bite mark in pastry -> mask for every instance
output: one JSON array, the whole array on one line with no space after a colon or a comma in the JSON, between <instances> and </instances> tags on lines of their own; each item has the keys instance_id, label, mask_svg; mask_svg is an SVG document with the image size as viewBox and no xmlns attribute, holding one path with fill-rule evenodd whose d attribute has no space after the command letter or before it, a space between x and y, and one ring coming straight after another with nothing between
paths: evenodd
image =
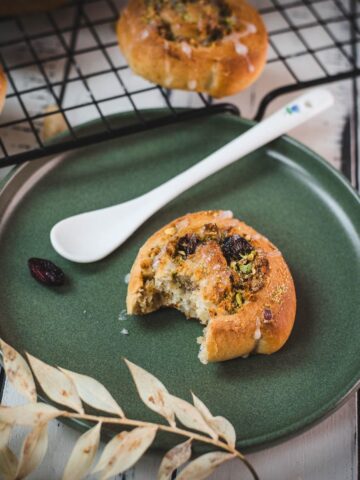
<instances>
[{"instance_id":1,"label":"bite mark in pastry","mask_svg":"<svg viewBox=\"0 0 360 480\"><path fill-rule=\"evenodd\" d=\"M200 346L199 358L204 363L225 360L254 353L270 354L280 349L289 337L294 323L296 307L295 290L291 274L281 253L269 240L244 223L234 218L231 212L219 211L205 211L186 215L173 221L151 236L140 250L131 270L127 298L127 309L129 314L146 314L164 306L177 308L190 318L197 318L205 327L203 335L199 340Z\"/></svg>"}]
</instances>

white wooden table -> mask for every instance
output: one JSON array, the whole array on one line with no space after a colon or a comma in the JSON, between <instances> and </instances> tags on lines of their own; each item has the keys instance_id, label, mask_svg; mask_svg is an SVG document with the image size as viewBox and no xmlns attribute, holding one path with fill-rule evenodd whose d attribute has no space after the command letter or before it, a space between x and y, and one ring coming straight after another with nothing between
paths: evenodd
<instances>
[{"instance_id":1,"label":"white wooden table","mask_svg":"<svg viewBox=\"0 0 360 480\"><path fill-rule=\"evenodd\" d=\"M249 454L249 458L263 480L356 480L358 475L357 410L356 396L353 394L342 407L326 419L309 430L279 445ZM322 155L337 168L341 166L342 150L342 135L346 120L351 116L353 100L351 82L347 81L331 86L336 98L336 105L329 111L293 132L293 136L302 141ZM61 477L61 473L78 433L70 428L55 421L50 424L50 434L49 451L40 469L29 478L36 480L55 480ZM259 98L273 86L283 83L282 73L272 70L267 71L253 87L229 100L238 105L244 117L252 118ZM136 467L117 478L139 480L156 478L156 470L161 457L155 453L148 453ZM211 478L219 480L247 479L251 477L239 462L233 462L220 468ZM3 404L12 405L22 402L10 385L6 384L2 400ZM191 94L177 92L172 99L179 105L194 105L198 100ZM16 431L10 444L15 451L19 451L22 431ZM158 106L159 98L150 97L144 98L144 107ZM81 123L89 118L86 114L74 113L73 124ZM280 101L274 101L270 108L269 112L278 105ZM140 83L144 81L134 76L132 81ZM0 170L0 177L6 173ZM34 99L35 108L38 100ZM79 97L82 92L76 92Z\"/></svg>"}]
</instances>

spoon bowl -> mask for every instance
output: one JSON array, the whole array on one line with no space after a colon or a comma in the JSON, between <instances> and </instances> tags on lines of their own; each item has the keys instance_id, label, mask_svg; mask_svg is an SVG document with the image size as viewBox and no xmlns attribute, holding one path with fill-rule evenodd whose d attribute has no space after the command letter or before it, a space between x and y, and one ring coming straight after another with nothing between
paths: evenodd
<instances>
[{"instance_id":1,"label":"spoon bowl","mask_svg":"<svg viewBox=\"0 0 360 480\"><path fill-rule=\"evenodd\" d=\"M69 260L80 263L88 263L97 261L108 255L124 242L143 222L143 216L145 213L145 204L143 196L135 199L110 207L83 213L65 219L57 223L52 229L50 233L51 242L54 248L60 255Z\"/></svg>"}]
</instances>

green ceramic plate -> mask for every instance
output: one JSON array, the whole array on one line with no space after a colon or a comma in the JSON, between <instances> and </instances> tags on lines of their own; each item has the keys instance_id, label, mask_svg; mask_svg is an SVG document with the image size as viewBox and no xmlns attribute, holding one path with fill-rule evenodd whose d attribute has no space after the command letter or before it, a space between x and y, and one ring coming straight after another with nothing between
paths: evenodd
<instances>
[{"instance_id":1,"label":"green ceramic plate","mask_svg":"<svg viewBox=\"0 0 360 480\"><path fill-rule=\"evenodd\" d=\"M89 147L50 162L38 161L20 167L4 188L0 196L0 335L20 351L26 350L46 361L93 376L107 385L129 417L153 420L159 418L144 407L138 397L122 357L126 357L157 375L173 394L190 400L190 388L206 403L213 413L227 416L237 428L240 448L257 447L289 436L318 420L338 405L360 378L359 280L360 270L360 216L359 199L343 177L315 154L289 138L283 138L245 158L191 189L154 216L115 253L97 264L74 264L58 256L52 248L49 239L50 228L58 221L73 214L122 202L149 190L192 165L249 127L250 122L224 115L166 127ZM179 312L168 309L143 317L124 317L126 285L124 280L140 247L150 234L175 217L201 209L228 209L267 236L281 249L293 273L297 292L298 310L294 330L286 346L279 352L270 356L257 356L204 366L197 360L198 348L196 341L202 330L198 322L186 320ZM51 259L66 271L68 282L63 288L48 289L30 278L26 260L33 256ZM159 437L158 446L165 447L172 439ZM116 121L129 122L132 117L124 116ZM120 333L124 327L130 332L127 336ZM83 127L95 129L97 124Z\"/></svg>"}]
</instances>

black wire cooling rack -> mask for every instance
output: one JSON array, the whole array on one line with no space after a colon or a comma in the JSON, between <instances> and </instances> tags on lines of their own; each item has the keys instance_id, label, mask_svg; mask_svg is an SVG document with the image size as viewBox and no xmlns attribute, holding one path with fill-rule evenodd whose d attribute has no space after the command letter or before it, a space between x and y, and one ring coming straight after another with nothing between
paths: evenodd
<instances>
[{"instance_id":1,"label":"black wire cooling rack","mask_svg":"<svg viewBox=\"0 0 360 480\"><path fill-rule=\"evenodd\" d=\"M121 0L82 0L49 12L28 16L0 18L0 60L8 80L8 91L4 111L0 118L0 166L7 166L127 134L198 116L226 112L239 115L238 109L230 103L215 103L205 95L197 94L191 109L179 109L176 104L176 93L150 83L134 79L119 50L114 26L119 14ZM260 120L272 100L280 95L313 86L354 78L360 74L357 58L360 18L357 0L258 0L252 2L260 11L268 27L270 44L267 69L282 67L282 82L264 93L254 118ZM45 144L42 135L44 118L54 115L61 116L69 132L65 140L54 144ZM85 111L101 121L101 132L84 137L76 128L76 114ZM144 94L156 97L158 106L163 107L162 114L155 119L145 117L143 106ZM112 123L110 113L133 110L132 121L120 127ZM9 139L15 129L18 140L15 148ZM69 98L76 90L76 100L69 103ZM355 139L356 159L358 151L357 138ZM357 84L354 79L353 86L356 95ZM357 125L357 108L353 116Z\"/></svg>"}]
</instances>

